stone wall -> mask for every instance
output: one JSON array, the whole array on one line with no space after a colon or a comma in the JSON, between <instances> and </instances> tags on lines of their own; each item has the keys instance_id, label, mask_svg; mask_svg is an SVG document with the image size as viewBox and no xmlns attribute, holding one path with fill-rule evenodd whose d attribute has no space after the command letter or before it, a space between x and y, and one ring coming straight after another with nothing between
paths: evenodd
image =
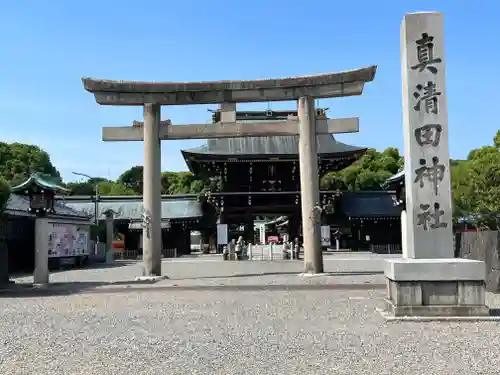
<instances>
[{"instance_id":1,"label":"stone wall","mask_svg":"<svg viewBox=\"0 0 500 375\"><path fill-rule=\"evenodd\" d=\"M500 237L498 231L481 231L477 232L468 232L456 233L455 238L456 243L455 244L456 254L462 258L478 260L484 261L486 266L486 289L491 292L500 292L500 257L499 253Z\"/></svg>"}]
</instances>

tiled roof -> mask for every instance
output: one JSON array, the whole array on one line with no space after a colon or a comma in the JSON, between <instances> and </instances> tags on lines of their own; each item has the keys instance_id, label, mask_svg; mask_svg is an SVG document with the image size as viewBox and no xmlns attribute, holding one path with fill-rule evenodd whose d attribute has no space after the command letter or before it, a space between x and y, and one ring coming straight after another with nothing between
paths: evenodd
<instances>
[{"instance_id":1,"label":"tiled roof","mask_svg":"<svg viewBox=\"0 0 500 375\"><path fill-rule=\"evenodd\" d=\"M11 194L6 208L8 213L13 215L20 214L29 214L30 204L29 197L23 195L15 194ZM73 217L81 219L88 219L87 214L81 211L76 210L63 204L57 201L54 204L55 211L55 215L59 216Z\"/></svg>"},{"instance_id":2,"label":"tiled roof","mask_svg":"<svg viewBox=\"0 0 500 375\"><path fill-rule=\"evenodd\" d=\"M137 220L141 220L141 216L143 212L142 200L138 200L108 201L104 197L99 203L99 218L105 219L104 212L111 210L115 213L115 218L120 219ZM196 200L178 199L180 200L164 200L161 205L162 209L162 219L184 219L200 217L203 215L201 204ZM64 203L69 207L84 212L94 218L95 207L95 203L88 201L77 201L71 200Z\"/></svg>"},{"instance_id":3,"label":"tiled roof","mask_svg":"<svg viewBox=\"0 0 500 375\"><path fill-rule=\"evenodd\" d=\"M12 187L12 192L22 192L25 190L29 189L30 186L35 185L39 187L44 189L58 191L56 192L63 191L67 191L67 189L57 184L50 176L38 172L32 174L26 181L21 184L17 186Z\"/></svg>"},{"instance_id":4,"label":"tiled roof","mask_svg":"<svg viewBox=\"0 0 500 375\"><path fill-rule=\"evenodd\" d=\"M209 139L205 145L191 149L183 150L183 153L200 154L225 155L298 155L298 136L270 136L268 137L248 137ZM349 145L336 141L332 135L325 134L317 136L317 144L318 154L347 154L355 152L363 152L367 148L358 147ZM245 112L237 112L237 121L243 123L252 123L260 121L258 120L247 120L243 114ZM278 127L287 120L274 120Z\"/></svg>"},{"instance_id":5,"label":"tiled roof","mask_svg":"<svg viewBox=\"0 0 500 375\"><path fill-rule=\"evenodd\" d=\"M385 189L396 184L400 183L404 183L404 180L405 174L404 170L402 170L397 173L386 180L383 185Z\"/></svg>"},{"instance_id":6,"label":"tiled roof","mask_svg":"<svg viewBox=\"0 0 500 375\"><path fill-rule=\"evenodd\" d=\"M252 137L234 138L210 139L205 145L195 148L183 150L184 154L236 155L298 155L298 136L270 136L268 137ZM318 154L349 154L355 152L363 152L366 148L348 145L337 141L332 135L317 135L317 144Z\"/></svg>"}]
</instances>

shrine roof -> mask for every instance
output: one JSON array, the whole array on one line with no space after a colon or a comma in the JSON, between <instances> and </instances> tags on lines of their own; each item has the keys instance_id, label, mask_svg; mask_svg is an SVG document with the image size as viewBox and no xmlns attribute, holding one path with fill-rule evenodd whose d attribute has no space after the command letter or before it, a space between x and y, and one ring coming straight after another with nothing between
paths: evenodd
<instances>
[{"instance_id":1,"label":"shrine roof","mask_svg":"<svg viewBox=\"0 0 500 375\"><path fill-rule=\"evenodd\" d=\"M135 220L141 220L143 211L142 198L123 200L107 200L103 196L99 202L99 219L105 219L105 212L110 210L114 212L116 219ZM198 218L203 215L202 206L197 200L177 199L161 200L161 215L163 220ZM89 216L94 217L95 209L95 204L91 199L79 200L70 200L64 201L65 205L79 211L85 212Z\"/></svg>"},{"instance_id":2,"label":"shrine roof","mask_svg":"<svg viewBox=\"0 0 500 375\"><path fill-rule=\"evenodd\" d=\"M34 186L37 186L42 189L51 190L55 192L68 192L69 190L61 186L50 176L42 173L37 172L30 175L28 179L22 183L16 186L12 187L11 191L14 193L22 193L27 190Z\"/></svg>"},{"instance_id":3,"label":"shrine roof","mask_svg":"<svg viewBox=\"0 0 500 375\"><path fill-rule=\"evenodd\" d=\"M401 208L394 205L393 197L389 192L383 191L375 191L373 192L350 192L342 194L342 210L346 216L354 218L365 218L388 217L400 217L401 213Z\"/></svg>"},{"instance_id":4,"label":"shrine roof","mask_svg":"<svg viewBox=\"0 0 500 375\"><path fill-rule=\"evenodd\" d=\"M36 216L30 213L30 201L28 196L16 194L11 194L6 206L6 213L15 216ZM55 201L54 204L55 213L49 213L48 217L59 217L57 216L65 217L69 217L81 220L84 219L88 221L89 217L86 213L70 207L66 205L59 201Z\"/></svg>"},{"instance_id":5,"label":"shrine roof","mask_svg":"<svg viewBox=\"0 0 500 375\"><path fill-rule=\"evenodd\" d=\"M290 135L286 136L244 137L209 139L206 144L192 149L181 150L185 158L191 155L236 156L263 156L298 155L299 144L299 139L298 135ZM236 121L239 123L253 123L261 121L273 121L278 126L282 123L286 122L289 115L297 116L298 112L296 110L262 111L236 111ZM317 135L317 148L318 154L328 155L337 154L340 156L343 154L364 153L366 148L353 146L339 142L331 135L327 134ZM212 121L216 122L220 121L220 111L214 111ZM322 108L317 108L318 113L325 114L328 109Z\"/></svg>"},{"instance_id":6,"label":"shrine roof","mask_svg":"<svg viewBox=\"0 0 500 375\"><path fill-rule=\"evenodd\" d=\"M392 186L394 186L400 184L404 184L404 180L405 174L404 169L394 175L390 177L383 183L383 187L385 188L389 188Z\"/></svg>"},{"instance_id":7,"label":"shrine roof","mask_svg":"<svg viewBox=\"0 0 500 375\"><path fill-rule=\"evenodd\" d=\"M202 146L182 151L186 158L190 154L219 155L224 156L233 155L237 156L250 155L298 155L298 146L299 140L298 136L271 136L267 137L226 138L220 139L212 139ZM318 154L327 155L339 154L339 156L343 154L363 153L367 148L353 146L339 142L331 135L317 135L317 148Z\"/></svg>"}]
</instances>

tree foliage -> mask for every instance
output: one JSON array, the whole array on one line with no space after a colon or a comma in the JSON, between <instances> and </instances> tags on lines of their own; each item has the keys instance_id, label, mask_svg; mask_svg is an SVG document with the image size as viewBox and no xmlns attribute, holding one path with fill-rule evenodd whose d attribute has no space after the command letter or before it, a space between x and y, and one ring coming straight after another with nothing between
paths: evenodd
<instances>
[{"instance_id":1,"label":"tree foliage","mask_svg":"<svg viewBox=\"0 0 500 375\"><path fill-rule=\"evenodd\" d=\"M469 213L479 214L483 217L495 218L495 225L498 225L497 220L500 213L500 129L493 139L493 146L485 146L470 152L467 159L467 167L463 177L460 188L463 192L459 202ZM493 225L491 222L486 225Z\"/></svg>"},{"instance_id":2,"label":"tree foliage","mask_svg":"<svg viewBox=\"0 0 500 375\"><path fill-rule=\"evenodd\" d=\"M122 185L129 189L133 190L136 194L141 195L143 191L143 166L134 166L121 174L118 179L117 182Z\"/></svg>"},{"instance_id":3,"label":"tree foliage","mask_svg":"<svg viewBox=\"0 0 500 375\"><path fill-rule=\"evenodd\" d=\"M95 186L100 183L108 180L104 178L93 178L84 181L67 183L66 186L71 192L72 195L95 195Z\"/></svg>"},{"instance_id":4,"label":"tree foliage","mask_svg":"<svg viewBox=\"0 0 500 375\"><path fill-rule=\"evenodd\" d=\"M382 152L379 152L374 149L369 149L359 160L343 170L336 172L329 172L321 178L320 184L322 189L329 190L334 190L338 189L351 191L366 190L381 190L385 180L399 171L403 165L403 159L396 148L388 148Z\"/></svg>"},{"instance_id":5,"label":"tree foliage","mask_svg":"<svg viewBox=\"0 0 500 375\"><path fill-rule=\"evenodd\" d=\"M41 172L55 178L56 182L61 182L61 175L51 162L50 158L47 152L41 150L38 146L18 143L8 143L0 142L0 175L13 186L17 185L23 182L34 172Z\"/></svg>"},{"instance_id":6,"label":"tree foliage","mask_svg":"<svg viewBox=\"0 0 500 375\"><path fill-rule=\"evenodd\" d=\"M99 195L110 196L119 196L132 195L136 195L135 191L117 182L111 181L102 181L98 183L99 191Z\"/></svg>"},{"instance_id":7,"label":"tree foliage","mask_svg":"<svg viewBox=\"0 0 500 375\"><path fill-rule=\"evenodd\" d=\"M172 195L173 194L182 194L199 193L211 187L209 179L202 176L195 176L190 172L163 172L161 178L162 194ZM134 166L121 174L117 181L120 184L132 190L140 196L143 192L143 166Z\"/></svg>"}]
</instances>

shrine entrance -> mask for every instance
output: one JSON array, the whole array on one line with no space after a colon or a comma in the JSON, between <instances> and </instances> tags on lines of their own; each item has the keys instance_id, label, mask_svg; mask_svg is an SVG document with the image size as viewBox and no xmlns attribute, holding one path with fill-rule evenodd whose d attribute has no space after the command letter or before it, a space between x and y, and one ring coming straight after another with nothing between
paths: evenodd
<instances>
[{"instance_id":1,"label":"shrine entrance","mask_svg":"<svg viewBox=\"0 0 500 375\"><path fill-rule=\"evenodd\" d=\"M280 234L288 234L289 239L302 238L301 221L301 200L299 148L299 137L295 135L271 136L209 139L207 143L199 147L181 150L190 171L196 176L209 176L216 184L216 193L211 192L210 200L219 212L219 233L224 231L224 235L219 236L218 250L235 238L242 236L246 243L259 244L267 243L265 236L255 235L264 222L280 219ZM338 142L331 134L317 135L318 167L319 176L348 167L365 153L366 149ZM325 226L332 225L328 233L333 237L337 228L345 222L340 209L340 191L320 191L320 199L322 231L322 246L330 246ZM263 111L236 111L236 123L258 123L264 121L280 126L291 117L298 117L297 109L275 111L270 109ZM355 118L333 120L342 124L334 133L350 133L359 131L359 120ZM327 109L316 108L316 120L327 119ZM221 110L214 110L212 116L213 124L221 122ZM273 242L278 233L270 233L270 224L265 226ZM255 222L258 217L259 224Z\"/></svg>"},{"instance_id":2,"label":"shrine entrance","mask_svg":"<svg viewBox=\"0 0 500 375\"><path fill-rule=\"evenodd\" d=\"M374 80L376 66L337 73L277 79L174 83L119 81L82 78L84 88L95 95L96 103L103 105L115 105L144 106L144 122L135 121L132 126L116 127L103 127L103 141L144 141L143 248L146 278L161 277L161 182L161 159L160 146L161 140L198 139L242 139L275 136L298 137L298 150L299 189L303 235L304 259L304 272L323 273L323 263L321 247L320 218L321 214L318 165L319 137L348 131L359 123L357 119L329 119L315 110L314 99L361 95L365 83ZM161 105L220 104L220 120L212 124L173 125L170 120L161 121ZM279 123L263 120L252 122L237 121L236 103L283 101L297 100L298 110Z\"/></svg>"}]
</instances>

